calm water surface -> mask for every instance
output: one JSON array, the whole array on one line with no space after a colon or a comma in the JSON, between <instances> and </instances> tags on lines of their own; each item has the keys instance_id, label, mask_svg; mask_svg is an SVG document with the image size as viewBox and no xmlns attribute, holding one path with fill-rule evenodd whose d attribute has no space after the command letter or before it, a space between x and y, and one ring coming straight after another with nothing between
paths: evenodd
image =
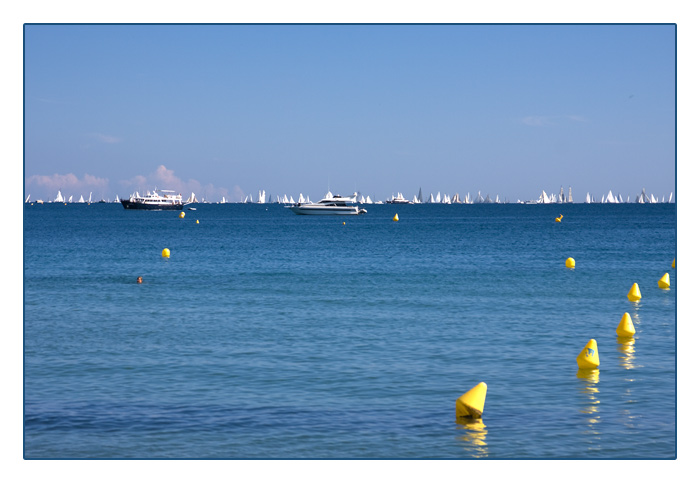
<instances>
[{"instance_id":1,"label":"calm water surface","mask_svg":"<svg viewBox=\"0 0 700 483\"><path fill-rule=\"evenodd\" d=\"M176 212L128 212L118 204L26 205L24 219L24 458L425 459L671 459L676 457L676 298L675 275L676 205L477 205L367 206L368 214L357 217L311 217L294 215L280 205L198 205L181 220ZM488 386L483 420L469 423L455 421L455 399L483 380ZM601 365L597 373L579 374L575 358L591 338L597 340ZM633 340L618 340L615 330L625 312L630 313L637 332ZM628 302L626 294L636 281L644 297L637 303ZM672 289L659 290L657 280L668 271ZM567 257L577 260L574 271L564 268ZM160 256L166 246L172 252L169 260Z\"/></svg>"}]
</instances>

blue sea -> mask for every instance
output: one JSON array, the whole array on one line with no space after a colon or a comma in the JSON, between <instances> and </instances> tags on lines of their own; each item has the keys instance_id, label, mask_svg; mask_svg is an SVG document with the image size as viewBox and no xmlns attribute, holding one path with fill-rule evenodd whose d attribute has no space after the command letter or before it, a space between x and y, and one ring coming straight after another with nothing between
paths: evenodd
<instances>
[{"instance_id":1,"label":"blue sea","mask_svg":"<svg viewBox=\"0 0 700 483\"><path fill-rule=\"evenodd\" d=\"M278 204L198 204L181 219L178 212L125 211L118 203L24 205L24 458L29 459L515 459L675 459L677 455L676 290L676 204L458 205L366 205L366 216L297 216ZM487 389L482 420L456 420L454 400L482 381ZM598 342L599 371L580 372L575 359L591 338ZM630 314L637 334L631 339L618 339L615 331L625 311ZM631 303L626 295L637 282L643 299ZM666 273L670 274L671 290L661 290L656 283ZM564 267L568 257L575 258L575 269Z\"/></svg>"}]
</instances>

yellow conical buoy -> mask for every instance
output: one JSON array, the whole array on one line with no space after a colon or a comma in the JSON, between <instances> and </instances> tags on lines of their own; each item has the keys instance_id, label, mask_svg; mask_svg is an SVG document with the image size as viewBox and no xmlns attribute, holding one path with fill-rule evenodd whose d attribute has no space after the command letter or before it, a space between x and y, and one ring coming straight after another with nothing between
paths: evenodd
<instances>
[{"instance_id":1,"label":"yellow conical buoy","mask_svg":"<svg viewBox=\"0 0 700 483\"><path fill-rule=\"evenodd\" d=\"M563 216L561 213L560 216L557 218L555 218L556 223L557 222L561 222L563 217Z\"/></svg>"},{"instance_id":2,"label":"yellow conical buoy","mask_svg":"<svg viewBox=\"0 0 700 483\"><path fill-rule=\"evenodd\" d=\"M667 273L666 272L658 282L658 284L659 288L667 290L670 289L670 281L669 274Z\"/></svg>"},{"instance_id":3,"label":"yellow conical buoy","mask_svg":"<svg viewBox=\"0 0 700 483\"><path fill-rule=\"evenodd\" d=\"M399 217L398 214L395 214L393 218L393 221L399 221Z\"/></svg>"},{"instance_id":4,"label":"yellow conical buoy","mask_svg":"<svg viewBox=\"0 0 700 483\"><path fill-rule=\"evenodd\" d=\"M456 401L456 414L457 418L464 417L477 418L481 418L484 408L487 385L483 382L480 383L461 396Z\"/></svg>"},{"instance_id":5,"label":"yellow conical buoy","mask_svg":"<svg viewBox=\"0 0 700 483\"><path fill-rule=\"evenodd\" d=\"M185 212L183 211L184 212L180 212L179 217L180 218L184 218L185 216Z\"/></svg>"},{"instance_id":6,"label":"yellow conical buoy","mask_svg":"<svg viewBox=\"0 0 700 483\"><path fill-rule=\"evenodd\" d=\"M199 222L200 221L196 220L196 224L199 224Z\"/></svg>"},{"instance_id":7,"label":"yellow conical buoy","mask_svg":"<svg viewBox=\"0 0 700 483\"><path fill-rule=\"evenodd\" d=\"M576 360L580 369L595 369L600 365L598 353L597 343L595 339L591 339L586 345L578 356Z\"/></svg>"},{"instance_id":8,"label":"yellow conical buoy","mask_svg":"<svg viewBox=\"0 0 700 483\"><path fill-rule=\"evenodd\" d=\"M634 283L631 288L627 295L627 297L630 301L634 302L640 300L642 297L637 283Z\"/></svg>"},{"instance_id":9,"label":"yellow conical buoy","mask_svg":"<svg viewBox=\"0 0 700 483\"><path fill-rule=\"evenodd\" d=\"M343 226L344 225L347 223L343 222Z\"/></svg>"},{"instance_id":10,"label":"yellow conical buoy","mask_svg":"<svg viewBox=\"0 0 700 483\"><path fill-rule=\"evenodd\" d=\"M571 269L575 268L575 260L572 258L570 257L566 259L565 264L566 267Z\"/></svg>"},{"instance_id":11,"label":"yellow conical buoy","mask_svg":"<svg viewBox=\"0 0 700 483\"><path fill-rule=\"evenodd\" d=\"M620 337L631 337L635 334L636 330L635 331L634 325L629 314L630 313L625 312L616 330L616 334Z\"/></svg>"},{"instance_id":12,"label":"yellow conical buoy","mask_svg":"<svg viewBox=\"0 0 700 483\"><path fill-rule=\"evenodd\" d=\"M672 268L676 269L675 268L675 259L674 257L672 264Z\"/></svg>"},{"instance_id":13,"label":"yellow conical buoy","mask_svg":"<svg viewBox=\"0 0 700 483\"><path fill-rule=\"evenodd\" d=\"M168 248L164 248L162 251L162 257L165 258L169 258L170 256L170 250Z\"/></svg>"}]
</instances>

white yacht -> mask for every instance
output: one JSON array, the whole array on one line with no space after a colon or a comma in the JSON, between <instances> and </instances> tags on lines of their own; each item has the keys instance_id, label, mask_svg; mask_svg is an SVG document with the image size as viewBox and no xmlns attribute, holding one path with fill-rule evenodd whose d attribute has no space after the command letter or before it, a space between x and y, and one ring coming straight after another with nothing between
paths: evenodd
<instances>
[{"instance_id":1,"label":"white yacht","mask_svg":"<svg viewBox=\"0 0 700 483\"><path fill-rule=\"evenodd\" d=\"M184 205L189 204L188 202L183 202L181 194L173 195L174 191L168 190L159 190L157 189L152 192L147 192L147 194L142 196L137 192L131 195L129 199L122 199L121 202L125 209L154 210L178 210L182 209Z\"/></svg>"},{"instance_id":2,"label":"white yacht","mask_svg":"<svg viewBox=\"0 0 700 483\"><path fill-rule=\"evenodd\" d=\"M356 215L366 213L366 209L360 209L357 205L357 192L351 197L343 197L339 195L334 195L329 191L324 198L317 202L313 203L296 203L287 207L296 214L305 215Z\"/></svg>"},{"instance_id":3,"label":"white yacht","mask_svg":"<svg viewBox=\"0 0 700 483\"><path fill-rule=\"evenodd\" d=\"M401 192L399 192L397 196L393 196L393 193L391 199L387 199L385 203L392 204L412 204L412 201L408 200L404 198Z\"/></svg>"}]
</instances>

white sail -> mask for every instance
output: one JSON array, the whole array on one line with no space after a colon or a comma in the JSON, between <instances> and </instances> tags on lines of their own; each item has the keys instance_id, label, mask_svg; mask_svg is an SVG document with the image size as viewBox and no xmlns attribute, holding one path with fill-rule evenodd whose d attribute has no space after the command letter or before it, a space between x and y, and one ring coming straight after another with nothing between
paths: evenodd
<instances>
[{"instance_id":1,"label":"white sail","mask_svg":"<svg viewBox=\"0 0 700 483\"><path fill-rule=\"evenodd\" d=\"M68 200L69 203L72 203L73 195L71 195Z\"/></svg>"},{"instance_id":2,"label":"white sail","mask_svg":"<svg viewBox=\"0 0 700 483\"><path fill-rule=\"evenodd\" d=\"M617 200L612 193L611 189L605 198L605 202L610 203L616 203L617 201Z\"/></svg>"},{"instance_id":3,"label":"white sail","mask_svg":"<svg viewBox=\"0 0 700 483\"><path fill-rule=\"evenodd\" d=\"M413 199L412 200L413 203L416 204L421 202L418 199L417 195L414 195Z\"/></svg>"},{"instance_id":4,"label":"white sail","mask_svg":"<svg viewBox=\"0 0 700 483\"><path fill-rule=\"evenodd\" d=\"M436 201L432 193L430 195L429 203L435 203Z\"/></svg>"},{"instance_id":5,"label":"white sail","mask_svg":"<svg viewBox=\"0 0 700 483\"><path fill-rule=\"evenodd\" d=\"M436 203L441 203L441 196L440 192L438 192L436 197L435 200Z\"/></svg>"},{"instance_id":6,"label":"white sail","mask_svg":"<svg viewBox=\"0 0 700 483\"><path fill-rule=\"evenodd\" d=\"M549 203L550 202L549 197L544 190L543 190L540 196L539 202L545 204Z\"/></svg>"},{"instance_id":7,"label":"white sail","mask_svg":"<svg viewBox=\"0 0 700 483\"><path fill-rule=\"evenodd\" d=\"M26 200L25 198L25 203L28 203L30 199L30 195L27 195Z\"/></svg>"},{"instance_id":8,"label":"white sail","mask_svg":"<svg viewBox=\"0 0 700 483\"><path fill-rule=\"evenodd\" d=\"M585 203L591 203L591 199L590 194L588 191L586 194Z\"/></svg>"},{"instance_id":9,"label":"white sail","mask_svg":"<svg viewBox=\"0 0 700 483\"><path fill-rule=\"evenodd\" d=\"M368 195L366 198L365 202L368 204L373 204L373 202L370 196Z\"/></svg>"},{"instance_id":10,"label":"white sail","mask_svg":"<svg viewBox=\"0 0 700 483\"><path fill-rule=\"evenodd\" d=\"M671 192L671 195L670 193L668 203L672 203L673 192Z\"/></svg>"},{"instance_id":11,"label":"white sail","mask_svg":"<svg viewBox=\"0 0 700 483\"><path fill-rule=\"evenodd\" d=\"M470 204L472 203L472 201L470 197L470 194L469 191L465 200L465 203Z\"/></svg>"},{"instance_id":12,"label":"white sail","mask_svg":"<svg viewBox=\"0 0 700 483\"><path fill-rule=\"evenodd\" d=\"M651 194L650 199L651 203L657 203L658 200L657 200L653 194Z\"/></svg>"},{"instance_id":13,"label":"white sail","mask_svg":"<svg viewBox=\"0 0 700 483\"><path fill-rule=\"evenodd\" d=\"M261 204L264 203L265 203L266 196L265 190L261 190L258 195L258 199L257 203Z\"/></svg>"},{"instance_id":14,"label":"white sail","mask_svg":"<svg viewBox=\"0 0 700 483\"><path fill-rule=\"evenodd\" d=\"M303 203L305 202L305 198L304 198L303 194L300 193L298 200L298 203Z\"/></svg>"},{"instance_id":15,"label":"white sail","mask_svg":"<svg viewBox=\"0 0 700 483\"><path fill-rule=\"evenodd\" d=\"M78 203L85 203L85 201L82 195L81 194L79 201L78 199Z\"/></svg>"},{"instance_id":16,"label":"white sail","mask_svg":"<svg viewBox=\"0 0 700 483\"><path fill-rule=\"evenodd\" d=\"M88 198L88 203L91 203L92 201L92 192L90 192L89 199Z\"/></svg>"},{"instance_id":17,"label":"white sail","mask_svg":"<svg viewBox=\"0 0 700 483\"><path fill-rule=\"evenodd\" d=\"M64 202L64 199L62 195L60 190L59 190L57 195L55 199L54 198L54 202Z\"/></svg>"}]
</instances>

